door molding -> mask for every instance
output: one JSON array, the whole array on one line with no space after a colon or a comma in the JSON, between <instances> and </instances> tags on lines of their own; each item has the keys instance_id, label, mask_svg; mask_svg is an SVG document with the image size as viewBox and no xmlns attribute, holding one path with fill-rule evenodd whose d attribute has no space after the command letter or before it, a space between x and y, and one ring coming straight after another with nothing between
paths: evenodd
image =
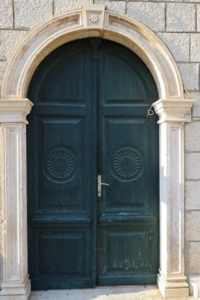
<instances>
[{"instance_id":1,"label":"door molding","mask_svg":"<svg viewBox=\"0 0 200 300\"><path fill-rule=\"evenodd\" d=\"M165 297L188 296L188 286L184 272L184 123L190 121L191 115L191 109L194 99L185 99L183 84L176 63L164 44L155 34L142 24L124 15L106 10L104 5L91 4L84 6L82 10L73 11L53 19L37 27L26 37L15 51L13 56L9 62L3 79L2 94L0 101L0 121L1 149L0 163L1 197L2 201L1 212L1 227L2 251L1 256L2 266L0 299L14 299L27 300L30 293L30 282L28 278L27 259L27 216L26 167L26 115L31 111L32 103L26 98L29 83L34 72L41 61L53 50L61 45L73 40L90 37L99 37L117 42L127 47L139 56L150 70L156 83L160 99L153 104L155 110L159 117L160 136L159 138L160 158L160 269L158 277L158 286Z\"/></svg>"}]
</instances>

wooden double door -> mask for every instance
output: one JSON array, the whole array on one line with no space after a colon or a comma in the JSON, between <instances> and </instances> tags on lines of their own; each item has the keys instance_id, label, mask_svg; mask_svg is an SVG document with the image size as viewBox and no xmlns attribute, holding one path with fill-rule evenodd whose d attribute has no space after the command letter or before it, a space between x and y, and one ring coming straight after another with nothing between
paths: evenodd
<instances>
[{"instance_id":1,"label":"wooden double door","mask_svg":"<svg viewBox=\"0 0 200 300\"><path fill-rule=\"evenodd\" d=\"M38 67L31 81L27 97L34 103L27 130L28 181L29 271L33 289L59 288L79 288L100 285L145 284L155 283L158 270L158 132L156 116L147 117L147 111L153 101L158 99L155 83L148 69L138 57L125 47L102 39L91 38L72 42L57 49L47 56Z\"/></svg>"}]
</instances>

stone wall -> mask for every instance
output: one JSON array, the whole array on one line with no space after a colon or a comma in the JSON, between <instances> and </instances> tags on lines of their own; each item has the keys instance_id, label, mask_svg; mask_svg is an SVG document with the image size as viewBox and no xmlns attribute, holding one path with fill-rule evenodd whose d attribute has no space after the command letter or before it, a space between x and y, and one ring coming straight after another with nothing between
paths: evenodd
<instances>
[{"instance_id":1,"label":"stone wall","mask_svg":"<svg viewBox=\"0 0 200 300\"><path fill-rule=\"evenodd\" d=\"M192 123L186 124L185 137L185 164L186 168L185 177L186 181L185 188L185 207L186 211L185 216L186 221L185 224L186 274L190 276L190 280L195 276L200 278L200 118L200 85L199 74L200 52L200 0L157 0L151 1L143 0L112 1L94 0L95 3L105 3L108 10L115 10L139 21L154 31L165 44L171 52L176 61L181 73L185 88L192 98L196 99L193 111ZM0 10L1 14L0 23L0 87L6 66L14 51L18 43L29 34L34 27L58 15L70 10L80 8L83 3L93 3L89 0L0 0Z\"/></svg>"}]
</instances>

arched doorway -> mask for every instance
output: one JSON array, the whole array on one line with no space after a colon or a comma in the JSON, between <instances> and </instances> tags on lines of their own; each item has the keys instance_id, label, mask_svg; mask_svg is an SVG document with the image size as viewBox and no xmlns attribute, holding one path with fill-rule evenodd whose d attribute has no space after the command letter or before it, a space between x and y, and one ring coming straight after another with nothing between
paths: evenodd
<instances>
[{"instance_id":1,"label":"arched doorway","mask_svg":"<svg viewBox=\"0 0 200 300\"><path fill-rule=\"evenodd\" d=\"M97 285L143 284L156 283L159 262L158 245L159 183L158 134L157 115L147 117L147 111L152 103L158 98L156 86L151 74L143 62L130 50L118 44L98 38L92 38L75 41L60 47L47 56L38 67L31 81L27 97L35 104L29 118L29 126L27 127L28 181L29 267L29 272L33 289L91 287Z\"/></svg>"},{"instance_id":2,"label":"arched doorway","mask_svg":"<svg viewBox=\"0 0 200 300\"><path fill-rule=\"evenodd\" d=\"M26 187L27 177L26 152L26 117L30 112L32 105L31 101L27 98L27 92L31 77L42 60L52 51L67 42L90 37L99 37L120 43L138 55L149 69L155 80L159 95L159 99L153 103L155 110L159 117L159 182L160 188L159 199L160 209L159 213L160 225L159 265L158 286L164 297L188 296L188 286L185 275L184 266L184 137L184 123L190 122L191 110L194 100L185 98L181 77L175 61L163 42L152 32L142 24L126 16L116 12L106 10L104 5L95 5L84 5L83 9L67 13L63 16L59 16L34 28L22 41L14 51L13 55L7 65L2 84L2 94L0 103L1 113L0 117L2 146L1 151L1 196L2 202L1 211L3 219L2 228L2 251L1 286L0 297L15 298L21 300L28 300L30 293L30 282L28 273L27 254L27 192ZM94 22L93 14L97 22Z\"/></svg>"}]
</instances>

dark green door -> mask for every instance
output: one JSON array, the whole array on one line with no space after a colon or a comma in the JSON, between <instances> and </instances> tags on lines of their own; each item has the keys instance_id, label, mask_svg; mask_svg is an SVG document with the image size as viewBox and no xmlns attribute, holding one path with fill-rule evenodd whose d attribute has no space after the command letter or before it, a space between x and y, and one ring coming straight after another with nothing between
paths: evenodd
<instances>
[{"instance_id":1,"label":"dark green door","mask_svg":"<svg viewBox=\"0 0 200 300\"><path fill-rule=\"evenodd\" d=\"M28 170L28 211L29 233L29 271L33 289L91 287L97 285L144 284L155 283L158 270L158 130L155 116L147 117L147 110L152 102L158 99L155 83L150 73L141 60L129 50L117 44L101 39L85 39L64 45L51 53L38 67L32 79L27 96L34 102L34 108L30 116L27 136Z\"/></svg>"}]
</instances>

